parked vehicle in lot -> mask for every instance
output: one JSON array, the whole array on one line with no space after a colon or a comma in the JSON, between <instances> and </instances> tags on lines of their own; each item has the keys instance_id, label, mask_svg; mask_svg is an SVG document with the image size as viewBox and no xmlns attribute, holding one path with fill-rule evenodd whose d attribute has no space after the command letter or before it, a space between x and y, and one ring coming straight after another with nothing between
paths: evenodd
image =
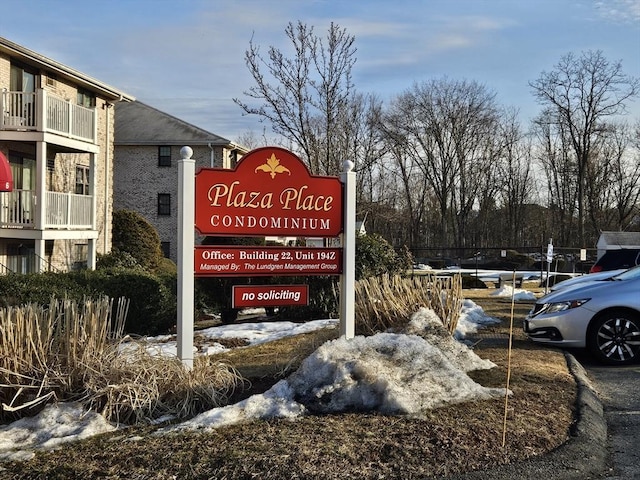
<instances>
[{"instance_id":1,"label":"parked vehicle in lot","mask_svg":"<svg viewBox=\"0 0 640 480\"><path fill-rule=\"evenodd\" d=\"M550 291L555 291L569 287L579 286L583 286L590 282L601 281L605 281L618 274L623 272L628 269L618 269L614 270L610 270L582 275L558 282L551 286Z\"/></svg>"},{"instance_id":2,"label":"parked vehicle in lot","mask_svg":"<svg viewBox=\"0 0 640 480\"><path fill-rule=\"evenodd\" d=\"M563 347L587 348L594 357L604 364L628 364L640 359L640 266L627 270L606 280L598 280L561 289L539 298L523 323L524 332L533 341Z\"/></svg>"},{"instance_id":3,"label":"parked vehicle in lot","mask_svg":"<svg viewBox=\"0 0 640 480\"><path fill-rule=\"evenodd\" d=\"M640 265L640 249L626 248L618 249L607 250L594 264L590 269L590 273L619 269L627 269L635 266Z\"/></svg>"}]
</instances>

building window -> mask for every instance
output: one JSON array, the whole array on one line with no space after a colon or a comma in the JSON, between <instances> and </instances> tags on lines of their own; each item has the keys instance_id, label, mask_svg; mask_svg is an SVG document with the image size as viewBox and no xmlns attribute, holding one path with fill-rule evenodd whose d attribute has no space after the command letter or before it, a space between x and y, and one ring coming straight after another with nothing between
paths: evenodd
<instances>
[{"instance_id":1,"label":"building window","mask_svg":"<svg viewBox=\"0 0 640 480\"><path fill-rule=\"evenodd\" d=\"M87 91L81 90L79 89L77 92L77 104L85 107L90 108L95 107L96 103L96 99L95 95Z\"/></svg>"},{"instance_id":2,"label":"building window","mask_svg":"<svg viewBox=\"0 0 640 480\"><path fill-rule=\"evenodd\" d=\"M75 192L75 194L84 195L90 195L89 186L89 167L83 166L76 166Z\"/></svg>"},{"instance_id":3,"label":"building window","mask_svg":"<svg viewBox=\"0 0 640 480\"><path fill-rule=\"evenodd\" d=\"M238 149L234 149L229 152L230 168L234 168L237 166L238 162Z\"/></svg>"},{"instance_id":4,"label":"building window","mask_svg":"<svg viewBox=\"0 0 640 480\"><path fill-rule=\"evenodd\" d=\"M164 242L161 242L161 249L165 258L170 258L170 242L166 241L162 241Z\"/></svg>"},{"instance_id":5,"label":"building window","mask_svg":"<svg viewBox=\"0 0 640 480\"><path fill-rule=\"evenodd\" d=\"M159 193L157 203L158 201L158 215L166 216L171 214L171 198L170 194L163 193Z\"/></svg>"},{"instance_id":6,"label":"building window","mask_svg":"<svg viewBox=\"0 0 640 480\"><path fill-rule=\"evenodd\" d=\"M71 268L74 270L79 270L87 268L88 250L88 244L75 244L75 258Z\"/></svg>"},{"instance_id":7,"label":"building window","mask_svg":"<svg viewBox=\"0 0 640 480\"><path fill-rule=\"evenodd\" d=\"M10 81L9 89L13 92L22 92L22 95L13 95L6 98L9 100L4 106L4 114L9 116L9 120L15 125L27 125L36 126L35 95L38 79L37 72L28 70L26 67L12 64L10 68Z\"/></svg>"},{"instance_id":8,"label":"building window","mask_svg":"<svg viewBox=\"0 0 640 480\"><path fill-rule=\"evenodd\" d=\"M36 87L37 73L26 67L19 65L12 64L10 68L10 90L16 92L26 92L31 93L35 92Z\"/></svg>"},{"instance_id":9,"label":"building window","mask_svg":"<svg viewBox=\"0 0 640 480\"><path fill-rule=\"evenodd\" d=\"M171 146L158 146L158 166L165 167L171 167Z\"/></svg>"}]
</instances>

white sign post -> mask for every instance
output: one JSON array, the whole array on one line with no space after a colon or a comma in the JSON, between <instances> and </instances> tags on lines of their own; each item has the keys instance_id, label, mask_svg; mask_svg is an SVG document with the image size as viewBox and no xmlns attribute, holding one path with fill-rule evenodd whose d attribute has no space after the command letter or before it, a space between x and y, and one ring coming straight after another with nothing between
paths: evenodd
<instances>
[{"instance_id":1,"label":"white sign post","mask_svg":"<svg viewBox=\"0 0 640 480\"><path fill-rule=\"evenodd\" d=\"M545 294L548 292L549 282L550 271L551 265L553 261L553 241L551 237L550 239L547 248L546 260L547 264L547 272L546 279Z\"/></svg>"},{"instance_id":2,"label":"white sign post","mask_svg":"<svg viewBox=\"0 0 640 480\"><path fill-rule=\"evenodd\" d=\"M203 172L212 175L218 172L204 170L199 171L198 180L195 174L195 161L191 159L193 152L190 147L186 146L181 149L181 159L178 163L178 277L177 302L178 306L177 343L178 356L187 368L192 368L194 359L193 342L194 327L195 227L203 234L202 224L210 228L211 212L196 202L196 195L209 178L205 175L200 177ZM355 337L355 290L356 176L353 162L347 161L343 164L345 169L340 179L312 179L314 188L319 181L329 192L323 190L317 194L316 204L321 198L329 208L334 197L337 199L342 191L342 218L336 213L334 237L340 233L338 222L342 219L342 230L343 266L340 282L340 334L349 339ZM267 171L273 179L276 174L286 171L291 174L290 169L303 169L304 178L309 177L308 170L292 153L276 147L265 147L251 152L243 158L241 167L251 175ZM275 156L277 151L278 155L292 161L285 168ZM299 200L300 204L313 200L314 196L307 191L307 200ZM271 152L271 158L267 155L265 164L262 154ZM240 173L238 168L230 173L236 176ZM309 188L310 180L299 191ZM199 220L198 207L204 218ZM257 162L258 166L254 168L252 162ZM273 193L268 192L269 199ZM220 234L217 230L211 233ZM210 201L207 207L212 206Z\"/></svg>"},{"instance_id":3,"label":"white sign post","mask_svg":"<svg viewBox=\"0 0 640 480\"><path fill-rule=\"evenodd\" d=\"M177 356L189 370L193 367L194 304L194 248L195 236L194 229L195 207L195 160L191 159L193 151L190 147L186 146L180 149L181 158L178 162L178 231L177 260Z\"/></svg>"},{"instance_id":4,"label":"white sign post","mask_svg":"<svg viewBox=\"0 0 640 480\"><path fill-rule=\"evenodd\" d=\"M343 240L342 244L343 250L343 272L340 278L340 335L351 340L355 335L355 269L356 203L356 175L353 171L354 163L347 160L344 164L345 171L341 175L341 180L344 185L344 197L343 207L344 223Z\"/></svg>"}]
</instances>

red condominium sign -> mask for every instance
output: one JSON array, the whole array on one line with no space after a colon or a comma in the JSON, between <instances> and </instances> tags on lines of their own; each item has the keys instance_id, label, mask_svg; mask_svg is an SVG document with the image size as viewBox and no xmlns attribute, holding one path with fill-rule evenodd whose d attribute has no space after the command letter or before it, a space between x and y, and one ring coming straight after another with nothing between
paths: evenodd
<instances>
[{"instance_id":1,"label":"red condominium sign","mask_svg":"<svg viewBox=\"0 0 640 480\"><path fill-rule=\"evenodd\" d=\"M195 246L195 276L255 276L268 275L272 276L295 275L303 276L308 275L338 275L342 273L342 248L271 247L216 246Z\"/></svg>"},{"instance_id":2,"label":"red condominium sign","mask_svg":"<svg viewBox=\"0 0 640 480\"><path fill-rule=\"evenodd\" d=\"M342 184L337 177L312 176L299 158L289 151L276 147L264 147L252 151L241 160L235 170L219 169L201 169L196 173L195 188L195 226L202 235L243 236L307 236L336 237L343 231Z\"/></svg>"},{"instance_id":3,"label":"red condominium sign","mask_svg":"<svg viewBox=\"0 0 640 480\"><path fill-rule=\"evenodd\" d=\"M355 337L355 298L356 176L353 162L346 161L340 178L311 175L304 163L293 153L278 147L266 147L253 150L245 155L234 170L206 168L196 172L192 149L186 145L180 151L182 159L178 163L179 182L178 193L179 222L178 291L177 354L187 368L193 368L194 276L235 276L239 277L274 276L340 275L340 334L346 338ZM305 305L309 303L308 285L257 285L255 280L252 285L237 285L233 288L232 301L234 308L253 306L275 307L289 305ZM195 245L194 225L201 235L234 237L253 236L317 237L328 238L341 236L341 248L276 247Z\"/></svg>"},{"instance_id":4,"label":"red condominium sign","mask_svg":"<svg viewBox=\"0 0 640 480\"><path fill-rule=\"evenodd\" d=\"M308 285L274 285L272 286L233 286L233 293L232 304L233 308L238 308L256 306L261 307L295 305L308 305Z\"/></svg>"}]
</instances>

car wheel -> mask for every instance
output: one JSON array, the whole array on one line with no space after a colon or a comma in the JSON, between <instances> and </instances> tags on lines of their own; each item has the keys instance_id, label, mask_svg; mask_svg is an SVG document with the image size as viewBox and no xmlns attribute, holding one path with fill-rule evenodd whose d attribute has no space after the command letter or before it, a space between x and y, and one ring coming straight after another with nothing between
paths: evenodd
<instances>
[{"instance_id":1,"label":"car wheel","mask_svg":"<svg viewBox=\"0 0 640 480\"><path fill-rule=\"evenodd\" d=\"M640 355L640 318L630 312L622 310L615 310L606 313L595 319L588 332L587 344L589 351L602 363L616 365L628 364L638 359Z\"/></svg>"}]
</instances>

